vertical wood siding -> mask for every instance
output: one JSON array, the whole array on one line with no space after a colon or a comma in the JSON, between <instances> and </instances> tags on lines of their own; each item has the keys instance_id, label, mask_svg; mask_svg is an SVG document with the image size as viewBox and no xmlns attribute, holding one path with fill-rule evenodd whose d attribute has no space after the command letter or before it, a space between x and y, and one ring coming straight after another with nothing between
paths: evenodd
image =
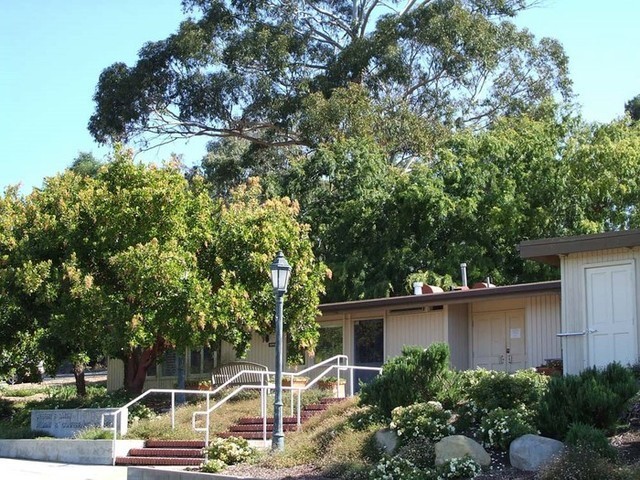
<instances>
[{"instance_id":1,"label":"vertical wood siding","mask_svg":"<svg viewBox=\"0 0 640 480\"><path fill-rule=\"evenodd\" d=\"M527 349L527 367L534 367L542 365L546 359L558 359L562 356L560 339L555 335L561 331L560 310L560 296L556 294L532 297L528 298L525 313L525 322Z\"/></svg>"},{"instance_id":2,"label":"vertical wood siding","mask_svg":"<svg viewBox=\"0 0 640 480\"><path fill-rule=\"evenodd\" d=\"M587 327L586 320L586 305L585 274L584 269L588 266L635 259L636 269L636 279L640 278L640 248L636 247L632 249L624 248L571 254L561 258L562 298L562 332L578 332L585 331ZM586 336L568 337L562 340L564 367L565 373L575 374L587 367L587 336ZM640 294L637 290L640 289L640 282L636 282L636 316L640 310Z\"/></svg>"},{"instance_id":3,"label":"vertical wood siding","mask_svg":"<svg viewBox=\"0 0 640 480\"><path fill-rule=\"evenodd\" d=\"M385 358L391 358L400 355L404 345L416 345L426 347L435 342L447 342L444 315L445 310L437 310L437 311L406 314L392 315L388 315L385 327Z\"/></svg>"},{"instance_id":4,"label":"vertical wood siding","mask_svg":"<svg viewBox=\"0 0 640 480\"><path fill-rule=\"evenodd\" d=\"M469 369L471 364L469 356L470 350L469 313L469 308L468 304L454 304L446 307L448 320L447 324L448 332L448 338L451 354L451 364L454 369L463 370Z\"/></svg>"}]
</instances>

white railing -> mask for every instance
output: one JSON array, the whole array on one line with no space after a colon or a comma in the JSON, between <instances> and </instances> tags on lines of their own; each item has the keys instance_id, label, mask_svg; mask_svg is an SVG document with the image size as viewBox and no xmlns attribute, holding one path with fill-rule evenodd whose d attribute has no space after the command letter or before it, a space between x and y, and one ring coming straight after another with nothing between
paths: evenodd
<instances>
[{"instance_id":1,"label":"white railing","mask_svg":"<svg viewBox=\"0 0 640 480\"><path fill-rule=\"evenodd\" d=\"M275 385L269 383L269 377L276 374L271 371L242 370L214 389L205 391L198 390L152 389L146 391L115 411L103 414L101 424L104 429L105 414L113 417L113 462L115 466L115 446L118 430L118 419L127 417L122 415L130 406L138 402L147 396L154 393L171 394L171 428L175 430L175 418L176 394L187 394L204 395L206 399L206 410L193 412L192 417L192 427L194 431L205 433L205 445L209 445L210 425L211 427L210 417L215 410L244 390L260 390L261 417L263 422L263 442L267 443L267 401L268 391L274 389ZM291 386L283 386L282 389L291 391L291 416L294 416L294 399L296 406L295 410L298 429L301 424L301 396L303 391L307 390L315 385L331 372L335 371L338 385L340 385L341 377L341 372L349 372L349 396L354 396L354 370L374 371L380 373L381 367L369 367L348 365L348 357L344 355L337 355L298 372L283 372L283 378L290 378ZM213 405L211 405L211 397L232 385L237 384L237 379L246 374L257 374L261 376L261 385L240 385ZM305 386L293 387L295 377L303 377L307 378L306 374L325 366L321 372L307 382ZM197 418L205 415L205 427L197 427ZM340 393L339 386L336 392Z\"/></svg>"}]
</instances>

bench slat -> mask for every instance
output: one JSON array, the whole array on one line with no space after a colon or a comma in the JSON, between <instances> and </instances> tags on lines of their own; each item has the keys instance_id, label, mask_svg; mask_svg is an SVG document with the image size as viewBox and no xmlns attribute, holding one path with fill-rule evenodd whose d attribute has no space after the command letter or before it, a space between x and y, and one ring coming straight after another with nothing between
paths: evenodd
<instances>
[{"instance_id":1,"label":"bench slat","mask_svg":"<svg viewBox=\"0 0 640 480\"><path fill-rule=\"evenodd\" d=\"M247 385L262 385L264 375L258 372L267 372L268 368L264 365L251 362L231 362L215 368L212 372L212 385L221 385L234 376L244 370L250 370L232 381L228 386Z\"/></svg>"}]
</instances>

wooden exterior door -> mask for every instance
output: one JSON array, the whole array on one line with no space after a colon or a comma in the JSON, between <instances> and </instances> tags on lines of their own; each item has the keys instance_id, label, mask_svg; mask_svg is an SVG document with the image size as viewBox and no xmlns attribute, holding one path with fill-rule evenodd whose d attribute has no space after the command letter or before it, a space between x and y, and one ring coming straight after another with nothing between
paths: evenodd
<instances>
[{"instance_id":1,"label":"wooden exterior door","mask_svg":"<svg viewBox=\"0 0 640 480\"><path fill-rule=\"evenodd\" d=\"M474 366L491 370L513 372L520 369L526 368L526 350L524 334L524 310L511 310L507 311L480 313L473 316L473 359Z\"/></svg>"},{"instance_id":2,"label":"wooden exterior door","mask_svg":"<svg viewBox=\"0 0 640 480\"><path fill-rule=\"evenodd\" d=\"M585 268L586 286L586 297L588 361L589 366L603 367L612 362L617 361L623 364L634 364L637 360L636 305L635 265L632 261L622 264Z\"/></svg>"}]
</instances>

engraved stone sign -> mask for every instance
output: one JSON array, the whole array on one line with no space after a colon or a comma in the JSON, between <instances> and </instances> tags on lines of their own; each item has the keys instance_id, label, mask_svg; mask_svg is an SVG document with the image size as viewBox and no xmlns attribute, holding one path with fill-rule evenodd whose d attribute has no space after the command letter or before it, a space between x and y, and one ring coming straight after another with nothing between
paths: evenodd
<instances>
[{"instance_id":1,"label":"engraved stone sign","mask_svg":"<svg viewBox=\"0 0 640 480\"><path fill-rule=\"evenodd\" d=\"M97 408L95 409L67 409L45 410L32 410L31 415L31 430L45 432L57 438L71 438L78 432L89 427L100 427L101 423L105 428L113 429L113 424L114 416L110 414L119 410L115 408ZM124 435L127 431L128 415L128 411L125 411L118 415L117 427L120 435ZM102 419L104 413L104 423Z\"/></svg>"}]
</instances>

